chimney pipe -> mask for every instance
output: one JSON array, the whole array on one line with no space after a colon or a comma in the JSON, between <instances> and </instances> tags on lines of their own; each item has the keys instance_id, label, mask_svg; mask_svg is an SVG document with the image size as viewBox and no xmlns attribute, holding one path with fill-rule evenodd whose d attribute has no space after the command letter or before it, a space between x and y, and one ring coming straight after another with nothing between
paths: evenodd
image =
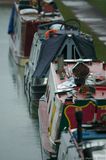
<instances>
[{"instance_id":1,"label":"chimney pipe","mask_svg":"<svg viewBox=\"0 0 106 160\"><path fill-rule=\"evenodd\" d=\"M75 115L77 123L77 140L79 144L82 140L82 122L83 114L81 110L79 110L75 112Z\"/></svg>"}]
</instances>

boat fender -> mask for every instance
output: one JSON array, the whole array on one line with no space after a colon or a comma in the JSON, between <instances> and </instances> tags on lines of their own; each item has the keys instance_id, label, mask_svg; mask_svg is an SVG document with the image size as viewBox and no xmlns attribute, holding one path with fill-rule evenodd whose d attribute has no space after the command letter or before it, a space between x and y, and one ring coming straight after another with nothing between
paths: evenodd
<instances>
[{"instance_id":1,"label":"boat fender","mask_svg":"<svg viewBox=\"0 0 106 160\"><path fill-rule=\"evenodd\" d=\"M47 39L54 35L54 33L57 33L57 30L53 29L48 30L45 34L46 39Z\"/></svg>"}]
</instances>

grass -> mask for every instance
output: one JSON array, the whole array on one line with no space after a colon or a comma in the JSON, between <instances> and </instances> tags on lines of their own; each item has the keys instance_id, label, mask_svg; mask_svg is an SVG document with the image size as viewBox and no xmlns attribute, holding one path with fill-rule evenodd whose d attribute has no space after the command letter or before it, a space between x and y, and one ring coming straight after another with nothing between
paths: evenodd
<instances>
[{"instance_id":1,"label":"grass","mask_svg":"<svg viewBox=\"0 0 106 160\"><path fill-rule=\"evenodd\" d=\"M105 17L106 15L106 0L86 0L95 7L96 7L98 11L100 11Z\"/></svg>"},{"instance_id":2,"label":"grass","mask_svg":"<svg viewBox=\"0 0 106 160\"><path fill-rule=\"evenodd\" d=\"M80 22L81 26L81 31L85 32L86 33L92 35L93 39L94 39L94 43L97 57L98 59L106 62L106 46L99 40L97 36L86 23ZM55 0L59 9L63 16L65 20L72 18L73 19L77 19L75 15L72 11L70 7L65 6L61 1L62 0ZM101 1L103 0L99 0Z\"/></svg>"}]
</instances>

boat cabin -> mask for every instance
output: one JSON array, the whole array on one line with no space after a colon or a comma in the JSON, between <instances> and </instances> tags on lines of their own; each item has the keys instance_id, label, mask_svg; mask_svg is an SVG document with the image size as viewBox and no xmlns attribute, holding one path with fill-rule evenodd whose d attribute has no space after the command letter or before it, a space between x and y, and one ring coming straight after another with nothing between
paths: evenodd
<instances>
[{"instance_id":1,"label":"boat cabin","mask_svg":"<svg viewBox=\"0 0 106 160\"><path fill-rule=\"evenodd\" d=\"M34 5L30 2L32 1L19 1L19 3L14 2L11 14L8 28L9 40L9 48L14 58L15 62L21 66L25 66L25 65L29 58L31 47L34 35L34 33L38 30L38 26L39 24L43 24L45 23L63 19L62 15L60 14L59 10L55 9L53 10L55 11L44 12L43 10L42 14L39 8L41 8L43 7L39 4Z\"/></svg>"},{"instance_id":2,"label":"boat cabin","mask_svg":"<svg viewBox=\"0 0 106 160\"><path fill-rule=\"evenodd\" d=\"M83 128L82 126L82 139L81 143L78 143L77 138L77 129L72 131L63 131L61 135L61 137L58 155L57 160L61 160L65 159L70 160L70 159L74 160L88 160L86 159L92 160L103 159L105 160L106 158L106 127L105 125L105 130L103 133L101 130L103 129L101 128L100 132L99 132L95 129L97 128L93 129L86 125L86 128Z\"/></svg>"},{"instance_id":3,"label":"boat cabin","mask_svg":"<svg viewBox=\"0 0 106 160\"><path fill-rule=\"evenodd\" d=\"M40 135L41 133L42 144L45 150L45 145L43 141L47 136L48 138L48 146L53 149L57 152L58 151L57 147L57 143L60 142L60 138L61 134L65 129L67 132L69 127L72 130L76 128L77 128L78 124L77 123L76 116L75 116L77 112L81 112L83 115L82 124L96 124L96 122L100 124L104 121L104 126L106 129L106 123L104 119L105 119L106 115L106 65L104 62L96 61L92 61L91 59L69 60L64 60L64 63L60 57L60 59L57 64L56 62L51 64L48 81L46 91L44 96L40 99L39 104L38 115L39 113L39 120L41 128ZM45 128L41 126L46 126ZM46 133L43 135L44 131ZM68 143L71 145L71 142Z\"/></svg>"},{"instance_id":4,"label":"boat cabin","mask_svg":"<svg viewBox=\"0 0 106 160\"><path fill-rule=\"evenodd\" d=\"M85 34L83 34L78 30L80 29L72 26L74 25L65 24L65 22L57 21L57 22L45 24L40 26L40 32L39 29L37 33L35 33L32 45L31 52L28 65L27 63L25 67L25 82L24 80L25 92L29 92L29 88L27 87L31 86L31 87L30 91L34 89L31 88L36 88L34 90L30 97L36 97L36 95L32 94L34 93L38 95L38 91L36 87L39 85L40 86L46 85L47 81L48 74L50 66L50 63L54 61L57 61L57 57L62 55L64 59L77 59L81 58L84 59L89 58L96 59L96 56L94 46L91 37ZM47 31L50 35L49 36L49 38L45 36L47 36ZM45 33L44 31L45 29L46 31ZM47 27L48 24L49 27ZM44 94L44 92L41 93ZM60 29L55 29L58 28ZM42 30L43 27L43 31Z\"/></svg>"}]
</instances>

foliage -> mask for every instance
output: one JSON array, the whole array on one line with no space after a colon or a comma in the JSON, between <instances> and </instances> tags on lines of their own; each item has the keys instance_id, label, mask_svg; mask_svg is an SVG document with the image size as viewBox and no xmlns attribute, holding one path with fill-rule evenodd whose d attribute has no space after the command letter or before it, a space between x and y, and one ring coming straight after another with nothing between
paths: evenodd
<instances>
[{"instance_id":1,"label":"foliage","mask_svg":"<svg viewBox=\"0 0 106 160\"><path fill-rule=\"evenodd\" d=\"M106 15L106 0L86 0L95 7L96 7L97 10L101 12L105 17Z\"/></svg>"},{"instance_id":2,"label":"foliage","mask_svg":"<svg viewBox=\"0 0 106 160\"><path fill-rule=\"evenodd\" d=\"M102 60L106 62L106 46L99 40L97 36L87 24L83 22L80 22L81 26L81 31L82 31L88 34L92 35L93 39L94 39L94 43L97 57L99 60ZM71 7L68 7L63 4L61 0L55 0L55 1L57 5L65 20L70 19L70 18L75 19L73 18L77 19L75 15L71 9ZM98 1L106 1L106 0L97 0ZM96 1L96 0L92 0L95 1ZM91 0L87 0L89 1Z\"/></svg>"}]
</instances>

